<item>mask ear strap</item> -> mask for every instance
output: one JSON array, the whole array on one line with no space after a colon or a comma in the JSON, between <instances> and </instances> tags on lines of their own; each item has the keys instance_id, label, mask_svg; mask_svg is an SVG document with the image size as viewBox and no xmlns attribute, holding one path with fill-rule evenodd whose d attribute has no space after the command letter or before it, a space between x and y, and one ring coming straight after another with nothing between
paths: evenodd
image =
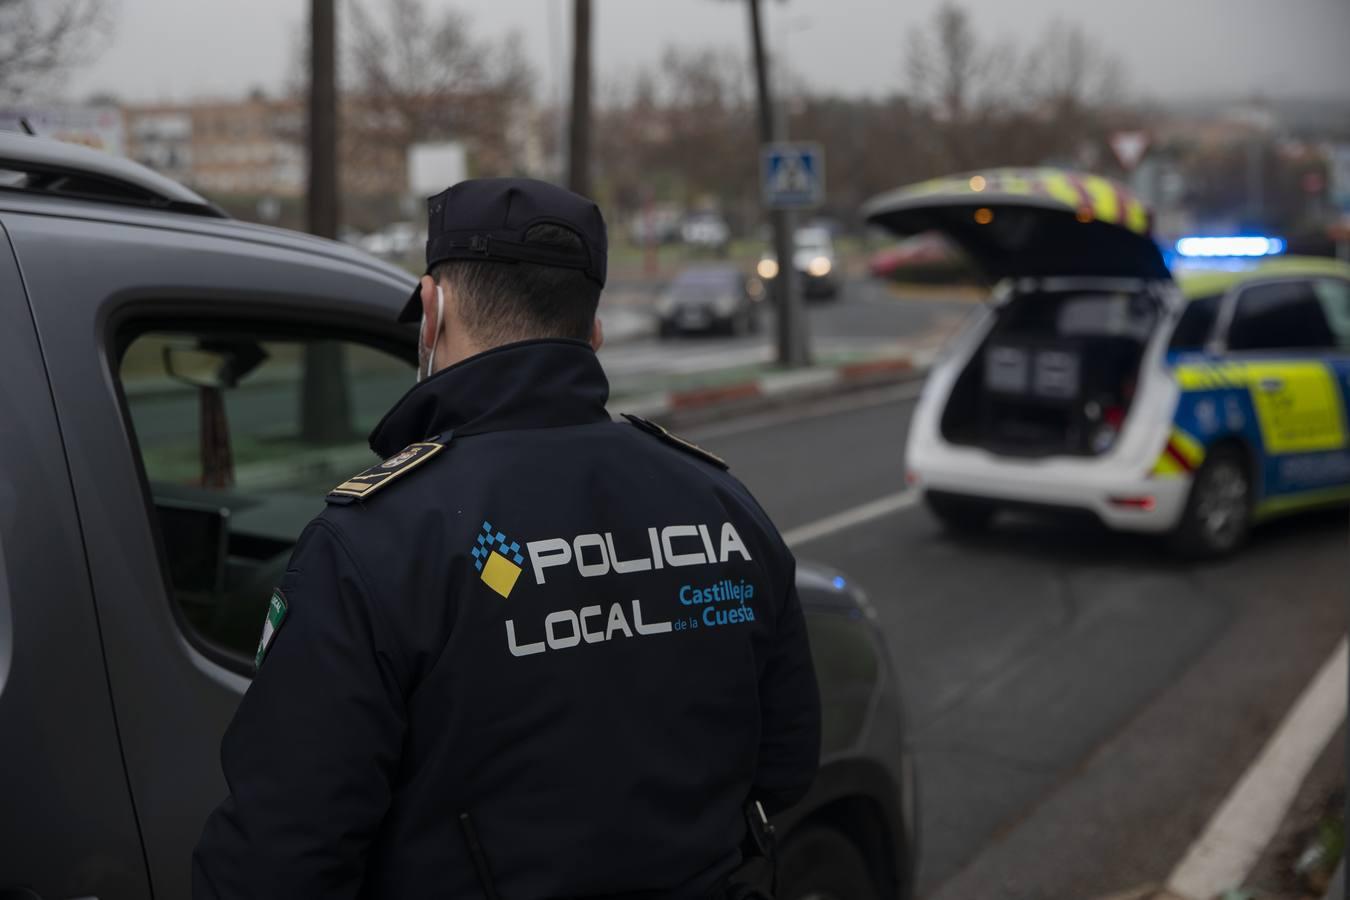
<instances>
[{"instance_id":1,"label":"mask ear strap","mask_svg":"<svg viewBox=\"0 0 1350 900\"><path fill-rule=\"evenodd\" d=\"M423 378L429 378L434 372L434 364L436 348L439 343L439 337L443 319L444 296L441 286L437 284L437 311L433 334L432 342L428 352L426 370Z\"/></svg>"}]
</instances>

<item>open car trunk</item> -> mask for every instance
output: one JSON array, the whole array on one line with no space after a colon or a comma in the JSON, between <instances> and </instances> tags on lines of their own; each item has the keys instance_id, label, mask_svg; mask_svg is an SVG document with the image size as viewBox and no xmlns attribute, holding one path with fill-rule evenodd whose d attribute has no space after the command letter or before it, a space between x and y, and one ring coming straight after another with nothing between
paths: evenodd
<instances>
[{"instance_id":1,"label":"open car trunk","mask_svg":"<svg viewBox=\"0 0 1350 900\"><path fill-rule=\"evenodd\" d=\"M1036 290L1017 293L995 312L994 324L955 382L939 424L944 438L952 444L981 447L1004 455L1033 456L1062 455L1093 456L1108 452L1130 414L1145 348L1161 317L1160 300L1147 291L1085 290Z\"/></svg>"},{"instance_id":2,"label":"open car trunk","mask_svg":"<svg viewBox=\"0 0 1350 900\"><path fill-rule=\"evenodd\" d=\"M1123 186L1099 176L1051 168L989 170L945 177L898 189L868 201L863 210L868 221L900 236L936 230L955 242L991 280L1010 284L1013 293L996 311L994 325L959 376L940 420L945 440L1011 455L1098 455L1109 451L1129 414L1145 349L1163 311L1154 287L1171 276L1151 232L1151 219L1144 205Z\"/></svg>"}]
</instances>

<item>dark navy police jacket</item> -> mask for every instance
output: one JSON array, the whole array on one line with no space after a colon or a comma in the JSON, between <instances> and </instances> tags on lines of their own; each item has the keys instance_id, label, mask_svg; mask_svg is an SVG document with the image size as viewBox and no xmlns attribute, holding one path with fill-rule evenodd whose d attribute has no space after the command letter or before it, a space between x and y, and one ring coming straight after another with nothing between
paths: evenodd
<instances>
[{"instance_id":1,"label":"dark navy police jacket","mask_svg":"<svg viewBox=\"0 0 1350 900\"><path fill-rule=\"evenodd\" d=\"M552 340L505 345L445 369L408 392L372 434L371 446L388 461L341 484L302 536L273 600L258 672L223 740L222 759L230 795L208 822L193 861L197 898L483 898L482 867L503 899L717 896L740 859L746 799L759 799L772 813L801 799L813 779L820 747L819 699L789 551L760 506L717 459L641 423L612 422L605 410L609 386L593 351L580 342ZM466 823L481 853L469 852Z\"/></svg>"}]
</instances>

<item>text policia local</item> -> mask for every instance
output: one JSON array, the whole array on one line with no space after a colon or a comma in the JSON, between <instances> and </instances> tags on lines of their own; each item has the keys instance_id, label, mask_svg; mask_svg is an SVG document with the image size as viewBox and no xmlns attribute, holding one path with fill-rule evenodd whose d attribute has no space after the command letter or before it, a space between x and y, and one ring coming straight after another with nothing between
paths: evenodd
<instances>
[{"instance_id":1,"label":"text policia local","mask_svg":"<svg viewBox=\"0 0 1350 900\"><path fill-rule=\"evenodd\" d=\"M728 522L722 524L716 543L707 525L677 525L647 529L650 554L622 560L617 551L612 533L587 533L570 539L552 538L528 542L526 548L537 585L546 585L548 570L571 564L584 579L673 568L724 564L735 557L749 563L752 557L734 526ZM509 652L519 657L616 639L651 636L684 629L686 621L648 621L643 617L642 600L634 599L629 604L614 602L606 612L600 605L554 611L543 618L542 640L520 642L514 618L505 622ZM690 629L753 622L756 614L748 602L755 597L755 586L743 580L721 579L709 585L681 585L675 601L699 614L689 620Z\"/></svg>"}]
</instances>

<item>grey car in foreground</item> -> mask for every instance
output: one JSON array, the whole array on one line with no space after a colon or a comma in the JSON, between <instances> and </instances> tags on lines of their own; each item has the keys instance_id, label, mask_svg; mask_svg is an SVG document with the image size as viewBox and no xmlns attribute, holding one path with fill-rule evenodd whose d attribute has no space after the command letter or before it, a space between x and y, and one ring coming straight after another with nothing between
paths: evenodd
<instances>
[{"instance_id":1,"label":"grey car in foreground","mask_svg":"<svg viewBox=\"0 0 1350 900\"><path fill-rule=\"evenodd\" d=\"M187 898L190 855L206 815L226 794L218 758L220 737L246 687L270 588L284 571L295 539L335 481L371 463L363 435L413 381L415 331L394 321L411 283L408 275L341 244L232 221L195 194L136 165L97 153L15 134L0 137L0 423L0 762L0 898ZM821 773L809 797L781 818L783 899L907 897L915 871L914 783L904 744L896 678L866 599L839 575L803 566L798 575L826 709Z\"/></svg>"}]
</instances>

